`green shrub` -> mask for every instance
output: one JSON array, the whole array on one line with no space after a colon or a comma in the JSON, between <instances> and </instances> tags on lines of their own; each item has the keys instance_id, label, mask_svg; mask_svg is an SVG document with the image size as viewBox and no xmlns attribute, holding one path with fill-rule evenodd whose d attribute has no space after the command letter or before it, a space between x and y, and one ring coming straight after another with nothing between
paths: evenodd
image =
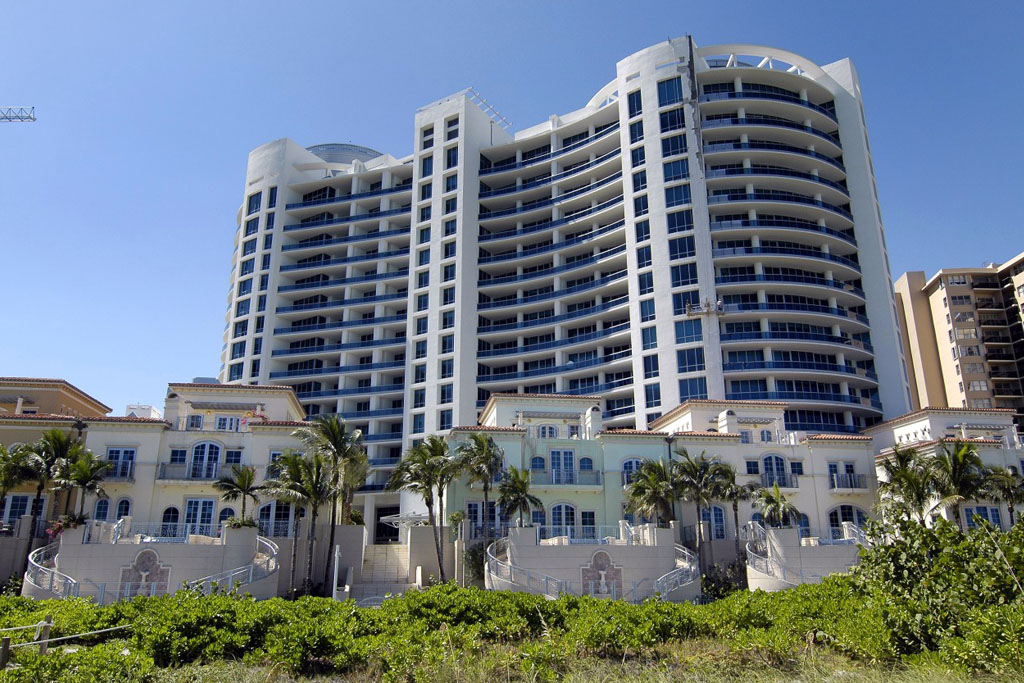
<instances>
[{"instance_id":1,"label":"green shrub","mask_svg":"<svg viewBox=\"0 0 1024 683\"><path fill-rule=\"evenodd\" d=\"M40 656L35 648L24 648L16 650L15 661L17 666L6 670L0 677L6 683L36 683L43 681L50 683L148 683L155 680L156 669L153 660L145 654L132 650L126 641L115 641L90 647L68 647L52 651Z\"/></svg>"}]
</instances>

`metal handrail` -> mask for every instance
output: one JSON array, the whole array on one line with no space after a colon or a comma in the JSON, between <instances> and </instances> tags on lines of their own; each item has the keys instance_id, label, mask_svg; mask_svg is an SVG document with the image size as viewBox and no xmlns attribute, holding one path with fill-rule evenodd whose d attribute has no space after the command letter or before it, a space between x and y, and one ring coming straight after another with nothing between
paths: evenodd
<instances>
[{"instance_id":1,"label":"metal handrail","mask_svg":"<svg viewBox=\"0 0 1024 683\"><path fill-rule=\"evenodd\" d=\"M59 550L60 545L59 541L32 551L28 557L28 567L25 573L24 579L33 585L41 589L46 590L62 598L78 596L79 585L78 581L52 567L45 566L46 563L54 562Z\"/></svg>"},{"instance_id":2,"label":"metal handrail","mask_svg":"<svg viewBox=\"0 0 1024 683\"><path fill-rule=\"evenodd\" d=\"M554 599L558 598L561 593L565 592L566 585L564 581L556 578L541 574L537 574L499 559L497 554L503 554L508 558L508 537L497 540L488 547L486 553L487 557L486 570L491 576L523 588L531 592L539 592L549 598Z\"/></svg>"},{"instance_id":3,"label":"metal handrail","mask_svg":"<svg viewBox=\"0 0 1024 683\"><path fill-rule=\"evenodd\" d=\"M698 580L700 573L697 556L686 547L676 544L674 547L676 568L662 576L654 582L654 591L662 597L666 596L681 587Z\"/></svg>"}]
</instances>

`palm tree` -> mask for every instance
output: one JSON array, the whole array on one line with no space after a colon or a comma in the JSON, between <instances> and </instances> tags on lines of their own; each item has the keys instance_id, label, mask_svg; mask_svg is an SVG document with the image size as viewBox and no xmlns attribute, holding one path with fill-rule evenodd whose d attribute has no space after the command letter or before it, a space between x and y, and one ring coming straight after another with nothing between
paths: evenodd
<instances>
[{"instance_id":1,"label":"palm tree","mask_svg":"<svg viewBox=\"0 0 1024 683\"><path fill-rule=\"evenodd\" d=\"M495 444L494 440L487 434L479 432L471 435L467 442L459 446L457 454L469 476L469 484L480 483L482 488L485 523L485 532L484 540L485 544L489 541L491 532L489 521L490 512L489 503L489 495L492 484L501 475L504 455L503 450Z\"/></svg>"},{"instance_id":2,"label":"palm tree","mask_svg":"<svg viewBox=\"0 0 1024 683\"><path fill-rule=\"evenodd\" d=\"M23 444L19 443L13 444L9 447L0 442L0 510L2 510L8 492L26 481L31 473L28 464L28 454L30 450Z\"/></svg>"},{"instance_id":3,"label":"palm tree","mask_svg":"<svg viewBox=\"0 0 1024 683\"><path fill-rule=\"evenodd\" d=\"M736 556L741 559L739 532L739 518L738 511L740 502L751 500L760 486L753 482L739 484L736 479L737 473L734 467L730 465L723 465L722 474L719 484L718 497L731 504L734 516L735 540Z\"/></svg>"},{"instance_id":4,"label":"palm tree","mask_svg":"<svg viewBox=\"0 0 1024 683\"><path fill-rule=\"evenodd\" d=\"M85 449L81 440L58 428L53 428L43 432L37 444L36 451L46 454L46 459L50 464L50 479L64 479L63 474ZM55 491L65 491L64 513L67 514L70 506L71 490L59 484L53 487ZM41 492L39 492L36 499L41 499ZM58 510L55 503L54 511Z\"/></svg>"},{"instance_id":5,"label":"palm tree","mask_svg":"<svg viewBox=\"0 0 1024 683\"><path fill-rule=\"evenodd\" d=\"M694 503L696 510L696 540L699 559L703 567L703 555L701 510L710 507L717 494L721 482L724 476L724 467L721 463L707 458L703 452L697 457L691 456L685 448L680 448L677 452L681 459L673 464L673 473L676 484L676 490L681 498Z\"/></svg>"},{"instance_id":6,"label":"palm tree","mask_svg":"<svg viewBox=\"0 0 1024 683\"><path fill-rule=\"evenodd\" d=\"M800 514L797 509L780 490L777 481L769 488L759 488L754 496L754 505L761 513L766 526L773 527L781 527L792 521L798 520Z\"/></svg>"},{"instance_id":7,"label":"palm tree","mask_svg":"<svg viewBox=\"0 0 1024 683\"><path fill-rule=\"evenodd\" d=\"M222 474L212 486L222 494L220 499L230 502L241 499L241 519L246 519L246 498L251 499L255 507L259 502L259 493L264 487L256 483L257 476L255 467L251 465L245 465L233 464L230 473Z\"/></svg>"},{"instance_id":8,"label":"palm tree","mask_svg":"<svg viewBox=\"0 0 1024 683\"><path fill-rule=\"evenodd\" d=\"M361 449L359 443L363 434L358 429L349 431L344 419L336 415L318 415L309 424L294 431L292 435L300 440L310 453L315 452L321 454L330 465L331 486L334 492L331 501L327 560L325 563L323 584L326 588L332 562L337 516L338 499L343 488L342 483L348 476L346 469L349 462ZM350 512L343 511L342 524L350 523Z\"/></svg>"},{"instance_id":9,"label":"palm tree","mask_svg":"<svg viewBox=\"0 0 1024 683\"><path fill-rule=\"evenodd\" d=\"M421 495L427 508L428 521L433 531L439 565L440 579L442 583L446 581L444 568L443 529L438 527L435 507L443 513L444 507L444 494L450 484L461 472L461 463L458 459L449 457L448 444L444 439L436 435L429 435L425 441L409 450L404 458L394 470L388 484L388 490L405 490Z\"/></svg>"},{"instance_id":10,"label":"palm tree","mask_svg":"<svg viewBox=\"0 0 1024 683\"><path fill-rule=\"evenodd\" d=\"M888 509L909 519L916 519L919 523L924 524L925 516L935 492L934 472L914 448L903 448L895 445L890 456L880 462L883 476L878 484L879 508L883 510Z\"/></svg>"},{"instance_id":11,"label":"palm tree","mask_svg":"<svg viewBox=\"0 0 1024 683\"><path fill-rule=\"evenodd\" d=\"M987 472L974 445L955 440L951 449L944 442L931 463L935 486L935 492L940 499L935 508L952 508L958 529L963 530L963 523L961 519L961 506L964 501L975 499L984 493L984 488Z\"/></svg>"},{"instance_id":12,"label":"palm tree","mask_svg":"<svg viewBox=\"0 0 1024 683\"><path fill-rule=\"evenodd\" d=\"M1024 504L1024 478L1012 468L994 468L989 474L985 483L985 489L988 496L993 500L1006 503L1009 514L1011 528L1015 522L1014 514L1016 504Z\"/></svg>"},{"instance_id":13,"label":"palm tree","mask_svg":"<svg viewBox=\"0 0 1024 683\"><path fill-rule=\"evenodd\" d=\"M352 508L356 492L364 485L370 468L367 456L364 450L360 449L345 464L344 476L341 478L340 497L342 504L342 524L353 524Z\"/></svg>"},{"instance_id":14,"label":"palm tree","mask_svg":"<svg viewBox=\"0 0 1024 683\"><path fill-rule=\"evenodd\" d=\"M79 518L84 516L85 497L87 493L92 493L101 498L108 498L102 487L103 476L111 466L109 462L97 457L92 451L84 450L66 467L62 469L59 477L55 479L55 485L63 490L81 489L79 512Z\"/></svg>"},{"instance_id":15,"label":"palm tree","mask_svg":"<svg viewBox=\"0 0 1024 683\"><path fill-rule=\"evenodd\" d=\"M654 519L659 524L675 521L674 504L678 497L675 478L672 471L672 466L664 462L649 460L644 461L634 473L626 492L628 497L627 510Z\"/></svg>"},{"instance_id":16,"label":"palm tree","mask_svg":"<svg viewBox=\"0 0 1024 683\"><path fill-rule=\"evenodd\" d=\"M500 483L498 488L499 496L499 505L506 520L510 518L515 512L519 512L519 524L521 528L524 524L523 516L534 508L540 508L544 505L541 500L530 492L531 479L529 470L521 469L511 466L507 474Z\"/></svg>"},{"instance_id":17,"label":"palm tree","mask_svg":"<svg viewBox=\"0 0 1024 683\"><path fill-rule=\"evenodd\" d=\"M278 478L268 481L263 485L268 496L306 507L310 514L309 527L307 531L307 541L306 576L304 583L304 591L309 595L312 590L312 575L316 524L320 507L336 500L335 491L332 487L332 474L330 464L319 452L315 451L304 455L296 453L285 453L275 463L281 469Z\"/></svg>"}]
</instances>

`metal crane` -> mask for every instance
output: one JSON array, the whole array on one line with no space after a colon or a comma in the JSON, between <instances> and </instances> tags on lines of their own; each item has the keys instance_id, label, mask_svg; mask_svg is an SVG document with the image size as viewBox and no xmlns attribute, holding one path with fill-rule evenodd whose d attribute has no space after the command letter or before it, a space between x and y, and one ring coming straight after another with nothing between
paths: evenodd
<instances>
[{"instance_id":1,"label":"metal crane","mask_svg":"<svg viewBox=\"0 0 1024 683\"><path fill-rule=\"evenodd\" d=\"M0 122L35 122L36 118L35 114L34 107L8 107L0 106Z\"/></svg>"}]
</instances>

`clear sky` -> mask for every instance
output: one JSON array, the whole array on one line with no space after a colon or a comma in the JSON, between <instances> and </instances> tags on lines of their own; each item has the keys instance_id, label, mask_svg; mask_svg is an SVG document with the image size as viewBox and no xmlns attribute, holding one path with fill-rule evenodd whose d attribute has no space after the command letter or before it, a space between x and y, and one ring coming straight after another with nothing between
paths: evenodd
<instances>
[{"instance_id":1,"label":"clear sky","mask_svg":"<svg viewBox=\"0 0 1024 683\"><path fill-rule=\"evenodd\" d=\"M893 273L1002 261L1024 249L1024 227L1019 217L1024 152L1021 132L1024 10L1020 2L700 2L684 1L438 2L176 2L4 2L0 16L0 105L34 105L37 123L0 125L0 375L63 377L121 412L129 401L162 405L166 383L218 373L235 222L249 149L286 136L300 143L353 142L401 156L411 152L415 108L472 85L520 129L580 107L613 76L616 61L653 43L690 33L701 46L732 41L776 45L823 64L850 56L860 73Z\"/></svg>"}]
</instances>

